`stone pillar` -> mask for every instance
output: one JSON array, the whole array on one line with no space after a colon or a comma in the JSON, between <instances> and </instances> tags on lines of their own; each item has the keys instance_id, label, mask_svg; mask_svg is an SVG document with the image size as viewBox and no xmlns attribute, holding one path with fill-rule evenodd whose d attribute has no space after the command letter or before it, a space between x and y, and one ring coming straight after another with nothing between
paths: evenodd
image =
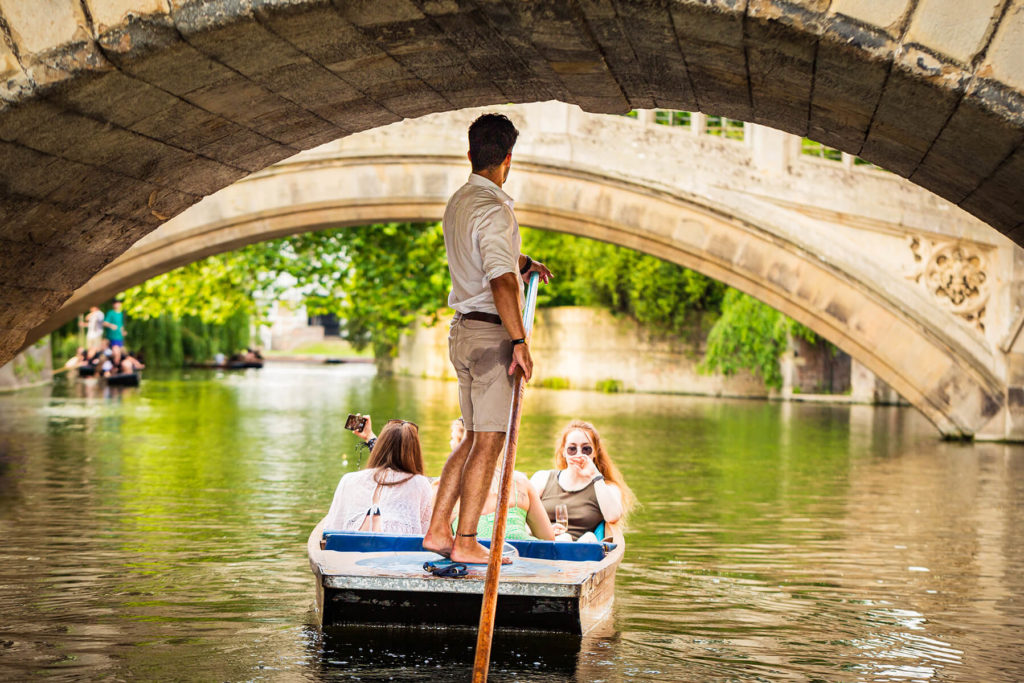
<instances>
[{"instance_id":1,"label":"stone pillar","mask_svg":"<svg viewBox=\"0 0 1024 683\"><path fill-rule=\"evenodd\" d=\"M775 129L755 124L747 124L753 163L754 167L764 172L783 174L788 172L794 153L794 149L798 149L799 138Z\"/></svg>"},{"instance_id":2,"label":"stone pillar","mask_svg":"<svg viewBox=\"0 0 1024 683\"><path fill-rule=\"evenodd\" d=\"M698 135L704 135L707 131L707 115L699 112L691 112L691 132Z\"/></svg>"},{"instance_id":3,"label":"stone pillar","mask_svg":"<svg viewBox=\"0 0 1024 683\"><path fill-rule=\"evenodd\" d=\"M645 109L643 110L638 110L637 115L637 120L646 125L655 125L655 111L651 109Z\"/></svg>"},{"instance_id":4,"label":"stone pillar","mask_svg":"<svg viewBox=\"0 0 1024 683\"><path fill-rule=\"evenodd\" d=\"M907 403L899 394L870 370L855 359L851 359L851 398L854 402L881 405L898 405Z\"/></svg>"},{"instance_id":5,"label":"stone pillar","mask_svg":"<svg viewBox=\"0 0 1024 683\"><path fill-rule=\"evenodd\" d=\"M848 170L852 170L854 164L855 156L846 152L842 152L841 157L841 162L843 167Z\"/></svg>"}]
</instances>

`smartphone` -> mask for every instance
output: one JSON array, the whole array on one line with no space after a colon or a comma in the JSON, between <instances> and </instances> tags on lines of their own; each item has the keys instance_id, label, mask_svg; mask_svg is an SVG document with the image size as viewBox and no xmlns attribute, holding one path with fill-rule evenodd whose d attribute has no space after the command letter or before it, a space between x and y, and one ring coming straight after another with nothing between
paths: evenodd
<instances>
[{"instance_id":1,"label":"smartphone","mask_svg":"<svg viewBox=\"0 0 1024 683\"><path fill-rule=\"evenodd\" d=\"M366 422L366 418L367 417L353 414L349 414L345 424L345 428L352 431L361 431L364 429Z\"/></svg>"}]
</instances>

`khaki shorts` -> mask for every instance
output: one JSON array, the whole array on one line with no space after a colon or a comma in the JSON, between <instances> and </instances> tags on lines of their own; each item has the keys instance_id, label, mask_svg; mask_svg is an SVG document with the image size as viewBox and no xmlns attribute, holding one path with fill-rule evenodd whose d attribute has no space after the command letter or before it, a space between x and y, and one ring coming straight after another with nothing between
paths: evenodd
<instances>
[{"instance_id":1,"label":"khaki shorts","mask_svg":"<svg viewBox=\"0 0 1024 683\"><path fill-rule=\"evenodd\" d=\"M508 374L512 353L510 338L502 325L481 321L463 319L457 315L451 322L449 337L449 356L458 377L460 406L466 429L478 432L505 432L507 428L513 391L513 377Z\"/></svg>"}]
</instances>

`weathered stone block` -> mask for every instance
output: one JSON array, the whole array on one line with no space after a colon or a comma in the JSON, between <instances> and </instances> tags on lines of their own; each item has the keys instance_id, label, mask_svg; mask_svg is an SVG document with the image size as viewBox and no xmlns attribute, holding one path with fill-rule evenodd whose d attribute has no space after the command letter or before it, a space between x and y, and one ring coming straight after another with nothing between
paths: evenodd
<instances>
[{"instance_id":1,"label":"weathered stone block","mask_svg":"<svg viewBox=\"0 0 1024 683\"><path fill-rule=\"evenodd\" d=\"M281 2L277 0L255 0L252 7L259 21L315 62L329 71L361 97L337 106L346 112L346 128L353 131L390 123L408 115L400 96L407 91L399 85L413 78L356 28L342 18L329 0L313 0L306 2ZM437 94L433 93L435 104L441 101Z\"/></svg>"},{"instance_id":2,"label":"weathered stone block","mask_svg":"<svg viewBox=\"0 0 1024 683\"><path fill-rule=\"evenodd\" d=\"M71 290L57 291L35 287L32 282L16 284L4 287L4 301L8 307L7 311L0 317L0 327L15 330L20 330L22 335L19 347L24 340L24 332L41 323L46 317L60 306L72 294ZM0 329L0 336L4 332Z\"/></svg>"},{"instance_id":3,"label":"weathered stone block","mask_svg":"<svg viewBox=\"0 0 1024 683\"><path fill-rule=\"evenodd\" d=\"M1012 230L1019 224L1024 213L1024 193L1021 180L1024 176L1024 148L1018 147L1016 151L1002 163L996 171L958 205L976 215L997 229L1003 231Z\"/></svg>"},{"instance_id":4,"label":"weathered stone block","mask_svg":"<svg viewBox=\"0 0 1024 683\"><path fill-rule=\"evenodd\" d=\"M890 70L893 42L883 31L869 29L838 14L830 21L818 43L808 130L808 137L833 147L855 154L860 152Z\"/></svg>"},{"instance_id":5,"label":"weathered stone block","mask_svg":"<svg viewBox=\"0 0 1024 683\"><path fill-rule=\"evenodd\" d=\"M922 162L909 179L956 203L960 202L976 188L980 179L987 178L1024 139L1024 131L1009 125L1001 118L982 106L977 99L965 96Z\"/></svg>"},{"instance_id":6,"label":"weathered stone block","mask_svg":"<svg viewBox=\"0 0 1024 683\"><path fill-rule=\"evenodd\" d=\"M14 357L22 345L25 339L27 330L23 329L8 329L0 328L0 357L6 361Z\"/></svg>"},{"instance_id":7,"label":"weathered stone block","mask_svg":"<svg viewBox=\"0 0 1024 683\"><path fill-rule=\"evenodd\" d=\"M897 26L905 16L911 3L906 0L836 0L832 3L831 12L844 15L878 28L894 33Z\"/></svg>"},{"instance_id":8,"label":"weathered stone block","mask_svg":"<svg viewBox=\"0 0 1024 683\"><path fill-rule=\"evenodd\" d=\"M484 0L485 12L490 20L512 46L515 54L537 68L538 58L547 63L546 73L553 73L568 92L567 101L577 104L585 110L602 113L626 113L630 107L621 89L612 76L602 55L570 5L554 0L544 0L530 5L516 4L511 12L504 9L498 0Z\"/></svg>"},{"instance_id":9,"label":"weathered stone block","mask_svg":"<svg viewBox=\"0 0 1024 683\"><path fill-rule=\"evenodd\" d=\"M65 249L46 245L42 248L36 244L29 242L0 241L0 253L5 267L0 270L0 288L11 286L30 284L36 288L48 290L74 290L83 284L91 277L91 273L98 271L113 259L112 255L87 251L80 249ZM24 277L25 273L32 273L30 281L26 282Z\"/></svg>"},{"instance_id":10,"label":"weathered stone block","mask_svg":"<svg viewBox=\"0 0 1024 683\"><path fill-rule=\"evenodd\" d=\"M1003 0L974 0L970 5L970 11L965 12L964 3L959 0L920 0L915 9L904 39L908 43L916 43L948 56L963 64L969 64L984 44L990 26L995 19Z\"/></svg>"},{"instance_id":11,"label":"weathered stone block","mask_svg":"<svg viewBox=\"0 0 1024 683\"><path fill-rule=\"evenodd\" d=\"M395 3L395 18L387 22L369 21L346 10L344 16L358 26L361 32L413 76L419 79L456 108L502 101L505 96L486 73L478 70L473 61L432 19L428 17L412 2ZM367 17L375 16L372 11Z\"/></svg>"},{"instance_id":12,"label":"weathered stone block","mask_svg":"<svg viewBox=\"0 0 1024 683\"><path fill-rule=\"evenodd\" d=\"M3 203L0 207L0 240L32 243L42 249L51 244L61 246L81 248L83 236L102 220L101 216L83 214L80 209L61 207L51 203L31 198L18 197L7 194Z\"/></svg>"},{"instance_id":13,"label":"weathered stone block","mask_svg":"<svg viewBox=\"0 0 1024 683\"><path fill-rule=\"evenodd\" d=\"M32 85L16 56L5 40L0 40L0 99L7 100L14 100L27 95L32 90Z\"/></svg>"},{"instance_id":14,"label":"weathered stone block","mask_svg":"<svg viewBox=\"0 0 1024 683\"><path fill-rule=\"evenodd\" d=\"M115 70L85 75L71 83L64 83L48 92L48 100L59 106L126 129L132 129L136 123L167 109L180 100L172 95Z\"/></svg>"},{"instance_id":15,"label":"weathered stone block","mask_svg":"<svg viewBox=\"0 0 1024 683\"><path fill-rule=\"evenodd\" d=\"M743 27L745 2L704 3L697 0L683 0L669 5L679 44L683 52L695 98L701 112L747 121L753 120L747 75L747 61L745 56Z\"/></svg>"},{"instance_id":16,"label":"weathered stone block","mask_svg":"<svg viewBox=\"0 0 1024 683\"><path fill-rule=\"evenodd\" d=\"M97 32L101 33L125 23L135 17L157 14L166 14L170 12L170 0L85 0Z\"/></svg>"},{"instance_id":17,"label":"weathered stone block","mask_svg":"<svg viewBox=\"0 0 1024 683\"><path fill-rule=\"evenodd\" d=\"M906 177L914 172L942 130L957 104L963 89L963 81L947 73L943 64L926 54L909 50L900 61L894 64L860 156ZM920 106L922 102L929 102L929 107Z\"/></svg>"},{"instance_id":18,"label":"weathered stone block","mask_svg":"<svg viewBox=\"0 0 1024 683\"><path fill-rule=\"evenodd\" d=\"M45 154L18 144L0 141L0 186L6 195L13 194L42 199L59 189L65 182L88 171L88 167Z\"/></svg>"},{"instance_id":19,"label":"weathered stone block","mask_svg":"<svg viewBox=\"0 0 1024 683\"><path fill-rule=\"evenodd\" d=\"M32 3L19 0L0 0L0 7L12 39L17 46L22 65L32 81L38 88L58 82L84 71L109 69L110 67L93 41L88 23L80 3L70 0L36 0Z\"/></svg>"},{"instance_id":20,"label":"weathered stone block","mask_svg":"<svg viewBox=\"0 0 1024 683\"><path fill-rule=\"evenodd\" d=\"M337 111L340 104L361 98L361 94L329 71L309 58L256 20L256 15L248 8L238 11L229 24L221 25L215 21L217 5L190 4L176 16L179 28L191 45L206 55L227 66L293 105L297 111L310 112L334 126L333 139L350 132ZM322 126L322 133L328 129Z\"/></svg>"},{"instance_id":21,"label":"weathered stone block","mask_svg":"<svg viewBox=\"0 0 1024 683\"><path fill-rule=\"evenodd\" d=\"M1021 47L1024 43L1024 2L1015 0L1007 11L999 25L988 49L984 60L978 70L978 75L1001 82L1016 89L1020 92L1024 92L1024 51Z\"/></svg>"},{"instance_id":22,"label":"weathered stone block","mask_svg":"<svg viewBox=\"0 0 1024 683\"><path fill-rule=\"evenodd\" d=\"M821 31L818 15L787 2L767 0L749 3L744 27L747 38L747 60L754 121L804 137L808 128L808 114L814 76L818 37Z\"/></svg>"}]
</instances>

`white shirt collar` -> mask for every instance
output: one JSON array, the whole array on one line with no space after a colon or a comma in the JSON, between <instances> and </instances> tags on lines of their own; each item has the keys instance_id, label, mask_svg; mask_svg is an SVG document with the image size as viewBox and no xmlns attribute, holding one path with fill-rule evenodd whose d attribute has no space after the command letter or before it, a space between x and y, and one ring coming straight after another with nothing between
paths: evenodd
<instances>
[{"instance_id":1,"label":"white shirt collar","mask_svg":"<svg viewBox=\"0 0 1024 683\"><path fill-rule=\"evenodd\" d=\"M508 203L510 206L514 204L514 200L496 184L490 180L476 173L471 173L468 183L477 186L488 189L497 195L501 201Z\"/></svg>"}]
</instances>

